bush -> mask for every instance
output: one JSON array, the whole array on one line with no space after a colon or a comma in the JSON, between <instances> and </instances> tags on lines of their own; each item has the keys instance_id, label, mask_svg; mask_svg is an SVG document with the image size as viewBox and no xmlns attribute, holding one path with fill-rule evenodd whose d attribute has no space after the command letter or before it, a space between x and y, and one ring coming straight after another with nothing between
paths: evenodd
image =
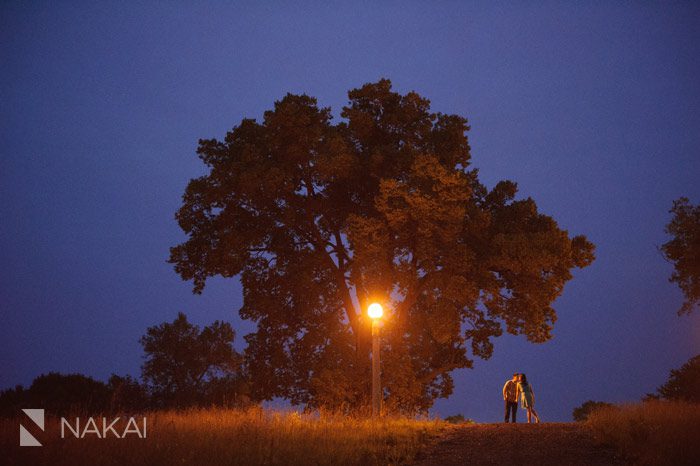
<instances>
[{"instance_id":1,"label":"bush","mask_svg":"<svg viewBox=\"0 0 700 466\"><path fill-rule=\"evenodd\" d=\"M609 403L603 402L598 401L588 400L578 407L574 409L572 415L574 420L578 422L582 422L586 420L592 412L602 408L609 408L613 406Z\"/></svg>"},{"instance_id":2,"label":"bush","mask_svg":"<svg viewBox=\"0 0 700 466\"><path fill-rule=\"evenodd\" d=\"M62 374L53 372L36 377L28 389L20 386L0 392L0 414L4 417L16 416L21 408L34 408L41 405L49 414L60 415L81 412L99 412L109 409L110 391L107 385L90 377L79 374Z\"/></svg>"},{"instance_id":3,"label":"bush","mask_svg":"<svg viewBox=\"0 0 700 466\"><path fill-rule=\"evenodd\" d=\"M81 374L62 374L55 372L51 372L36 377L29 388L19 385L12 389L8 389L0 392L0 417L16 417L22 408L44 408L48 414L59 416L81 413L90 414L104 412L127 411L141 411L149 408L149 397L143 386L135 379L129 376L112 375L107 384Z\"/></svg>"},{"instance_id":4,"label":"bush","mask_svg":"<svg viewBox=\"0 0 700 466\"><path fill-rule=\"evenodd\" d=\"M149 407L150 401L149 395L145 387L132 377L128 375L124 376L119 376L113 373L107 383L111 395L110 404L110 411L136 412L145 410Z\"/></svg>"},{"instance_id":5,"label":"bush","mask_svg":"<svg viewBox=\"0 0 700 466\"><path fill-rule=\"evenodd\" d=\"M445 421L452 424L473 424L476 422L473 420L468 418L464 419L466 418L461 413L459 414L458 414L446 417L444 420Z\"/></svg>"}]
</instances>

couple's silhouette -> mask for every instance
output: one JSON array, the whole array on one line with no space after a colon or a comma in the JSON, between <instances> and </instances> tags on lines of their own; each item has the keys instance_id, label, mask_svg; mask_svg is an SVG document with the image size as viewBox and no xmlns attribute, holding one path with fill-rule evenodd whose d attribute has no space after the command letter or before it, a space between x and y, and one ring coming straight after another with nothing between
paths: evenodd
<instances>
[{"instance_id":1,"label":"couple's silhouette","mask_svg":"<svg viewBox=\"0 0 700 466\"><path fill-rule=\"evenodd\" d=\"M535 396L531 385L528 382L525 373L514 373L512 378L507 381L503 388L503 398L505 402L505 422L508 423L510 418L511 422L515 423L518 404L518 399L521 398L522 407L527 410L528 424L534 415L536 424L540 422L539 416L535 410Z\"/></svg>"}]
</instances>

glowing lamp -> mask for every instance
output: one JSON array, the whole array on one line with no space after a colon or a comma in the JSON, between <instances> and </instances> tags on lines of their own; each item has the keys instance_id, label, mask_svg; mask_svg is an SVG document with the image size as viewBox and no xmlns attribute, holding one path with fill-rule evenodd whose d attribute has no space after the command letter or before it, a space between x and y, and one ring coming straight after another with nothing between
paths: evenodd
<instances>
[{"instance_id":1,"label":"glowing lamp","mask_svg":"<svg viewBox=\"0 0 700 466\"><path fill-rule=\"evenodd\" d=\"M368 308L368 313L369 317L373 319L377 319L381 318L383 314L383 310L382 306L378 303L372 303Z\"/></svg>"}]
</instances>

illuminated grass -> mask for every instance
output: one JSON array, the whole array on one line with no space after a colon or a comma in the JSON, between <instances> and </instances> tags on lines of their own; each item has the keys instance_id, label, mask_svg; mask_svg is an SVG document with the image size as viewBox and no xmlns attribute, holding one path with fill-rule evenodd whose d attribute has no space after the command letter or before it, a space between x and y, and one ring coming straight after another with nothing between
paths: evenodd
<instances>
[{"instance_id":1,"label":"illuminated grass","mask_svg":"<svg viewBox=\"0 0 700 466\"><path fill-rule=\"evenodd\" d=\"M197 464L220 465L324 465L379 465L402 464L410 462L429 438L446 428L446 423L439 421L422 421L389 418L376 421L321 414L302 415L292 412L265 411L260 409L238 410L205 409L199 410L148 413L148 434L146 440L133 437L122 439L111 438L97 439L93 434L83 439L67 438L61 440L58 419L48 419L46 432L38 436L44 447L18 447L18 419L1 420L2 450L9 454L3 460L3 464L127 465L184 465Z\"/></svg>"},{"instance_id":2,"label":"illuminated grass","mask_svg":"<svg viewBox=\"0 0 700 466\"><path fill-rule=\"evenodd\" d=\"M700 404L673 402L646 402L646 403L601 409L592 413L587 421L594 431L598 439L616 447L636 464L645 465L700 465L700 451L697 444L700 439Z\"/></svg>"}]
</instances>

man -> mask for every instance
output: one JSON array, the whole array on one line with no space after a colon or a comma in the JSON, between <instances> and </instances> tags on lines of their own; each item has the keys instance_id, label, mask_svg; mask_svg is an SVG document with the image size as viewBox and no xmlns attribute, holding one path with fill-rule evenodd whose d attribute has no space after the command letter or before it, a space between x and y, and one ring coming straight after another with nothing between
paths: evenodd
<instances>
[{"instance_id":1,"label":"man","mask_svg":"<svg viewBox=\"0 0 700 466\"><path fill-rule=\"evenodd\" d=\"M517 393L518 373L514 373L512 378L506 382L503 388L503 398L505 402L505 422L509 423L509 417L513 417L511 422L516 423L516 415L518 407Z\"/></svg>"}]
</instances>

